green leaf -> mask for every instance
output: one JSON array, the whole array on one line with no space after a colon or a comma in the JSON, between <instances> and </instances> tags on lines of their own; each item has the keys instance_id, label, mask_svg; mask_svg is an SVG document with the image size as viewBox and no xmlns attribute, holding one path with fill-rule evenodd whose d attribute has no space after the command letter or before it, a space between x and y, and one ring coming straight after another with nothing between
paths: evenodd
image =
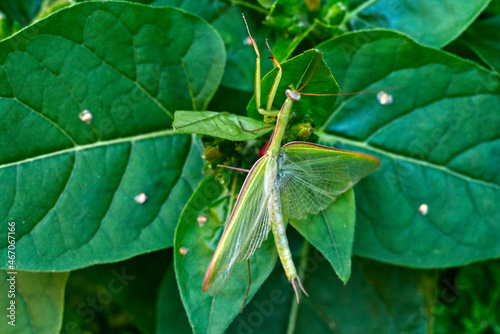
<instances>
[{"instance_id":1,"label":"green leaf","mask_svg":"<svg viewBox=\"0 0 500 334\"><path fill-rule=\"evenodd\" d=\"M274 0L257 0L260 5L265 8L270 8L273 4Z\"/></svg>"},{"instance_id":2,"label":"green leaf","mask_svg":"<svg viewBox=\"0 0 500 334\"><path fill-rule=\"evenodd\" d=\"M62 322L62 314L64 303L64 292L69 273L38 273L17 271L17 274L10 274L6 271L0 270L0 289L3 291L2 302L4 316L0 324L0 332L5 333L57 333L60 331Z\"/></svg>"},{"instance_id":3,"label":"green leaf","mask_svg":"<svg viewBox=\"0 0 500 334\"><path fill-rule=\"evenodd\" d=\"M467 30L463 36L462 41L467 45L487 64L498 74L500 74L500 57L498 56L500 53L500 16L496 16L488 19L476 22Z\"/></svg>"},{"instance_id":4,"label":"green leaf","mask_svg":"<svg viewBox=\"0 0 500 334\"><path fill-rule=\"evenodd\" d=\"M235 319L226 333L338 333L423 333L431 331L431 308L430 303L434 297L434 274L429 272L405 269L357 259L353 263L353 272L350 280L346 285L339 281L330 267L317 250L311 250L307 258L304 279L304 285L310 297L302 296L299 305L295 300L295 296L280 265L277 265L270 277L241 314Z\"/></svg>"},{"instance_id":5,"label":"green leaf","mask_svg":"<svg viewBox=\"0 0 500 334\"><path fill-rule=\"evenodd\" d=\"M310 79L307 85L301 92L305 93L309 92L319 94L333 94L338 93L338 86L330 71L324 62L321 53L316 50L308 50L302 54L282 64L283 74L271 110L280 110L286 98L285 92L289 85L293 84L297 90ZM311 118L316 125L323 124L333 108L337 97L335 96L302 96L300 102L294 104L294 110L296 114L296 118ZM262 98L261 107L265 108L267 100L266 92L269 92L274 82L278 69L275 68L262 79L261 86ZM262 119L262 115L258 113L254 96L247 106L247 112L250 117L257 119Z\"/></svg>"},{"instance_id":6,"label":"green leaf","mask_svg":"<svg viewBox=\"0 0 500 334\"><path fill-rule=\"evenodd\" d=\"M290 325L288 329L291 333L320 333L336 331L343 333L418 333L429 332L431 325L431 310L430 303L434 297L434 275L430 272L404 269L367 261L354 261L352 276L349 282L345 285L337 279L329 268L316 261L310 260L318 270L309 271L304 286L311 296L298 305L296 312L292 311ZM293 331L289 330L293 325Z\"/></svg>"},{"instance_id":7,"label":"green leaf","mask_svg":"<svg viewBox=\"0 0 500 334\"><path fill-rule=\"evenodd\" d=\"M156 323L156 334L180 334L182 333L191 334L192 330L180 296L175 274L173 260L168 268L161 284L161 287L159 292L156 312L157 316Z\"/></svg>"},{"instance_id":8,"label":"green leaf","mask_svg":"<svg viewBox=\"0 0 500 334\"><path fill-rule=\"evenodd\" d=\"M224 86L220 86L218 90L208 106L208 110L228 112L239 115L246 115L246 107L248 102L251 98L253 94L253 91L251 92L234 89L229 88Z\"/></svg>"},{"instance_id":9,"label":"green leaf","mask_svg":"<svg viewBox=\"0 0 500 334\"><path fill-rule=\"evenodd\" d=\"M445 272L441 281L442 285L439 295L441 303L437 305L435 315L435 332L438 333L497 333L500 328L500 314L498 311L500 304L500 274L499 261L486 262L469 266L459 269L454 269L455 275L449 275L449 272Z\"/></svg>"},{"instance_id":10,"label":"green leaf","mask_svg":"<svg viewBox=\"0 0 500 334\"><path fill-rule=\"evenodd\" d=\"M485 11L485 14L491 16L496 16L500 15L500 1L498 0L492 0L489 5Z\"/></svg>"},{"instance_id":11,"label":"green leaf","mask_svg":"<svg viewBox=\"0 0 500 334\"><path fill-rule=\"evenodd\" d=\"M248 92L254 92L255 64L256 54L248 37L248 33L241 15L244 13L252 35L261 53L261 73L268 73L273 67L273 62L267 58L268 52L266 39L272 48L274 55L279 62L283 62L288 59L299 44L310 33L311 29L306 30L297 36L282 32L272 27L267 26L262 23L268 17L266 10L247 2L239 2L239 7L230 2L218 0L203 1L195 0L159 0L151 4L157 6L174 6L200 16L212 24L223 38L227 53L226 68L221 85L227 88ZM217 110L229 110L225 108Z\"/></svg>"},{"instance_id":12,"label":"green leaf","mask_svg":"<svg viewBox=\"0 0 500 334\"><path fill-rule=\"evenodd\" d=\"M208 176L201 183L184 209L176 231L174 249L175 268L181 296L191 324L195 333L221 333L239 313L243 302L248 282L247 264L243 262L236 265L228 285L215 297L202 293L202 284L204 276L223 230L225 221L228 211L229 196L222 196L222 185L212 176ZM248 302L271 272L276 262L277 256L273 238L269 234L268 238L250 259L252 283L248 298Z\"/></svg>"},{"instance_id":13,"label":"green leaf","mask_svg":"<svg viewBox=\"0 0 500 334\"><path fill-rule=\"evenodd\" d=\"M378 103L377 94L347 95L319 132L320 142L374 155L382 161L382 168L360 182L356 189L358 209L355 254L392 263L415 267L449 267L500 256L500 227L496 222L500 221L500 209L497 203L500 196L500 125L500 112L500 81L498 76L470 62L459 59L441 51L421 46L405 36L389 31L369 31L348 34L318 46L344 92L353 92L406 85L389 91L394 102L385 105Z\"/></svg>"},{"instance_id":14,"label":"green leaf","mask_svg":"<svg viewBox=\"0 0 500 334\"><path fill-rule=\"evenodd\" d=\"M441 1L427 0L406 0L402 1L394 0L367 0L345 16L343 24L350 24L354 29L380 28L394 29L407 34L411 36L421 43L436 47L442 47L458 37L481 13L489 5L490 0L477 0L463 1L445 0Z\"/></svg>"},{"instance_id":15,"label":"green leaf","mask_svg":"<svg viewBox=\"0 0 500 334\"><path fill-rule=\"evenodd\" d=\"M8 20L0 10L0 40L1 40L8 37L18 30L21 27L17 25L19 24L13 25L9 24Z\"/></svg>"},{"instance_id":16,"label":"green leaf","mask_svg":"<svg viewBox=\"0 0 500 334\"><path fill-rule=\"evenodd\" d=\"M276 38L272 35L272 30L261 23L264 18L261 14L248 11L236 6L232 6L226 10L223 14L218 16L212 23L224 40L228 56L227 58L226 69L221 85L234 89L254 92L255 70L255 60L257 56L253 47L248 38L248 33L242 17L242 12L244 12L249 28L261 54L261 73L266 73L273 68L273 62L267 59L269 55L265 39L269 39L269 43L274 47ZM277 54L278 61L284 61L290 54Z\"/></svg>"},{"instance_id":17,"label":"green leaf","mask_svg":"<svg viewBox=\"0 0 500 334\"><path fill-rule=\"evenodd\" d=\"M5 14L10 24L19 23L22 27L26 26L31 23L31 22L39 11L41 4L43 0L4 0L0 2L0 11Z\"/></svg>"},{"instance_id":18,"label":"green leaf","mask_svg":"<svg viewBox=\"0 0 500 334\"><path fill-rule=\"evenodd\" d=\"M215 20L220 16L226 14L224 13L228 8L232 6L224 1L218 0L156 0L154 1L149 1L152 6L162 7L165 6L170 6L179 8L196 15L211 23Z\"/></svg>"},{"instance_id":19,"label":"green leaf","mask_svg":"<svg viewBox=\"0 0 500 334\"><path fill-rule=\"evenodd\" d=\"M162 278L166 271L165 263L172 262L172 250L163 250L143 255L128 260L115 263L94 266L71 272L66 289L66 302L61 333L74 333L78 329L84 332L97 332L99 328L113 327L106 329L112 332L124 332L125 328L132 326L145 334L151 334L155 332L155 319L156 315L154 306L158 295Z\"/></svg>"},{"instance_id":20,"label":"green leaf","mask_svg":"<svg viewBox=\"0 0 500 334\"><path fill-rule=\"evenodd\" d=\"M276 0L266 18L266 24L273 26L275 28L281 29L293 35L297 35L303 32L310 24L308 21L308 11L305 2L300 0Z\"/></svg>"},{"instance_id":21,"label":"green leaf","mask_svg":"<svg viewBox=\"0 0 500 334\"><path fill-rule=\"evenodd\" d=\"M75 0L43 0L43 1L40 7L40 11L39 11L34 19L35 21L43 18L59 10L64 8L75 4Z\"/></svg>"},{"instance_id":22,"label":"green leaf","mask_svg":"<svg viewBox=\"0 0 500 334\"><path fill-rule=\"evenodd\" d=\"M221 79L225 56L222 42L215 30L195 16L173 8L154 8L126 3L92 3L88 2L64 9L33 25L0 44L0 181L4 195L0 199L0 217L17 223L18 268L29 270L66 270L103 262L115 261L172 245L174 230L183 207L200 179L202 147L191 136L177 135L170 129L175 109L204 109ZM0 231L0 254L6 256L6 228ZM134 197L143 192L148 199L141 205ZM80 118L90 114L93 118L86 123Z\"/></svg>"},{"instance_id":23,"label":"green leaf","mask_svg":"<svg viewBox=\"0 0 500 334\"><path fill-rule=\"evenodd\" d=\"M330 263L339 277L343 282L347 282L351 273L351 263L352 249L354 238L355 214L354 191L350 189L342 195L326 209L322 211L316 216L311 216L307 219L298 221L294 219L290 221L293 227L303 235L315 248L319 250L322 254Z\"/></svg>"},{"instance_id":24,"label":"green leaf","mask_svg":"<svg viewBox=\"0 0 500 334\"><path fill-rule=\"evenodd\" d=\"M272 35L272 30L261 23L264 18L263 14L244 9L229 2L220 0L158 0L152 5L174 6L200 16L212 24L222 37L227 51L227 57L226 68L221 85L230 88L245 91L254 92L255 64L256 55L252 45L248 39L248 34L242 16L242 11L244 13L253 37L262 53L263 59L261 63L262 69L262 73L266 73L273 68L273 63L269 60L266 61L264 56L267 49L265 42L267 37L270 39L269 43L274 46L274 38ZM279 54L278 61L284 61L289 54Z\"/></svg>"},{"instance_id":25,"label":"green leaf","mask_svg":"<svg viewBox=\"0 0 500 334\"><path fill-rule=\"evenodd\" d=\"M257 138L268 132L272 131L274 126L251 118L223 112L215 112L207 111L203 112L189 111L176 111L173 126L175 130L184 133L189 133L201 135L205 135L213 137L236 141L245 141Z\"/></svg>"},{"instance_id":26,"label":"green leaf","mask_svg":"<svg viewBox=\"0 0 500 334\"><path fill-rule=\"evenodd\" d=\"M264 23L278 33L275 43L272 44L274 56L280 61L287 59L302 42L309 38L309 44L314 45L321 41L334 36L337 31L342 32L336 27L345 13L345 7L341 2L333 0L321 3L317 0L308 1L296 0L276 0L273 5L270 11L266 16Z\"/></svg>"}]
</instances>

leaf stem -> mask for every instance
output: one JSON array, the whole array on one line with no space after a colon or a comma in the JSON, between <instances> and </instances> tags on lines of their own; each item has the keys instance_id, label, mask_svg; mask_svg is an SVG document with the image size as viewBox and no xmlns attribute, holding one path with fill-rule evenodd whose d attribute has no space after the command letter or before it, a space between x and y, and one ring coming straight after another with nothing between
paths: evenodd
<instances>
[{"instance_id":1,"label":"leaf stem","mask_svg":"<svg viewBox=\"0 0 500 334\"><path fill-rule=\"evenodd\" d=\"M300 257L300 261L299 265L298 276L304 278L305 271L307 266L307 261L309 256L310 248L310 244L305 238L303 244L303 245ZM290 312L290 316L288 324L287 334L293 334L295 331L295 326L297 318L298 308L298 303L295 298L292 298L292 307Z\"/></svg>"},{"instance_id":2,"label":"leaf stem","mask_svg":"<svg viewBox=\"0 0 500 334\"><path fill-rule=\"evenodd\" d=\"M239 0L231 0L232 3L240 6L249 8L264 14L268 14L268 11L265 9L253 4L249 3L245 1Z\"/></svg>"},{"instance_id":3,"label":"leaf stem","mask_svg":"<svg viewBox=\"0 0 500 334\"><path fill-rule=\"evenodd\" d=\"M354 10L346 14L344 18L340 24L339 23L339 28L344 31L347 31L347 23L365 9L370 6L378 0L368 0L354 9Z\"/></svg>"}]
</instances>

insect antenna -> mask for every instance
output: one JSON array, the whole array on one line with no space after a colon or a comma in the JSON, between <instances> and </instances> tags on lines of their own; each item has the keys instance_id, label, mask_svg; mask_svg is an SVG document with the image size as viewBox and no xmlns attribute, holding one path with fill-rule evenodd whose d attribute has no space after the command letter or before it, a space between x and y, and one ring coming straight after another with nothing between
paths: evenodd
<instances>
[{"instance_id":1,"label":"insect antenna","mask_svg":"<svg viewBox=\"0 0 500 334\"><path fill-rule=\"evenodd\" d=\"M328 94L305 93L301 92L300 94L302 95L311 96L335 96L354 95L364 94L366 93L381 92L387 90L392 90L402 88L407 86L394 86L396 87L392 87L381 89L367 91L357 92L344 93Z\"/></svg>"},{"instance_id":2,"label":"insect antenna","mask_svg":"<svg viewBox=\"0 0 500 334\"><path fill-rule=\"evenodd\" d=\"M242 130L245 132L247 132L251 133L266 129L270 128L275 126L276 125L271 125L256 129L252 130L249 130L245 129L241 121L238 121Z\"/></svg>"}]
</instances>

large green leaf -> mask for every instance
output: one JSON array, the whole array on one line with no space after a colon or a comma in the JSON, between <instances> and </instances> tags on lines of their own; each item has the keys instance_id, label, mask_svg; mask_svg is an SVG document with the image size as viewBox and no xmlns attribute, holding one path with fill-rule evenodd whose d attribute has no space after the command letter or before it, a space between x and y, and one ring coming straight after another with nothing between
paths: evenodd
<instances>
[{"instance_id":1,"label":"large green leaf","mask_svg":"<svg viewBox=\"0 0 500 334\"><path fill-rule=\"evenodd\" d=\"M478 56L498 74L500 74L500 56L499 58L500 50L500 16L496 16L488 19L476 22L467 30L462 39L470 48L476 52Z\"/></svg>"},{"instance_id":2,"label":"large green leaf","mask_svg":"<svg viewBox=\"0 0 500 334\"><path fill-rule=\"evenodd\" d=\"M248 284L248 273L247 264L243 262L235 265L231 278L227 286L215 297L202 293L202 284L204 276L223 230L226 217L228 213L228 196L221 196L223 188L220 183L212 176L208 176L201 183L184 209L176 231L174 247L174 257L176 273L181 296L191 324L195 333L222 333L240 311ZM277 256L273 238L270 233L268 238L250 259L252 282L248 300L250 300L271 272L276 262Z\"/></svg>"},{"instance_id":3,"label":"large green leaf","mask_svg":"<svg viewBox=\"0 0 500 334\"><path fill-rule=\"evenodd\" d=\"M351 260L354 237L355 217L355 212L354 191L351 189L340 197L325 210L316 215L304 220L291 220L292 226L296 229L316 248L327 258L341 280L347 282L351 273Z\"/></svg>"},{"instance_id":4,"label":"large green leaf","mask_svg":"<svg viewBox=\"0 0 500 334\"><path fill-rule=\"evenodd\" d=\"M202 148L192 137L174 134L170 128L175 109L204 110L221 80L225 57L222 41L215 30L195 16L173 8L154 8L126 3L102 3L84 3L58 12L0 43L0 179L3 194L0 198L0 217L17 223L18 268L30 270L66 270L96 263L114 261L172 245L174 230L183 207L200 179ZM1 255L7 254L6 229L1 229ZM93 118L86 123L81 120L83 110L88 110ZM143 204L134 197L142 193L148 197Z\"/></svg>"},{"instance_id":5,"label":"large green leaf","mask_svg":"<svg viewBox=\"0 0 500 334\"><path fill-rule=\"evenodd\" d=\"M248 117L240 116L228 113L224 113L207 111L203 112L185 111L176 111L173 125L176 131L184 133L191 133L236 141L245 141L259 137L266 133L272 131L273 126L257 120Z\"/></svg>"},{"instance_id":6,"label":"large green leaf","mask_svg":"<svg viewBox=\"0 0 500 334\"><path fill-rule=\"evenodd\" d=\"M500 256L500 209L498 202L500 195L500 112L500 81L498 76L470 62L459 59L441 51L419 45L405 36L389 31L369 31L348 34L318 46L344 92L351 92L406 85L387 92L392 95L393 103L380 104L376 94L346 96L319 132L322 143L365 152L377 156L382 162L382 168L361 182L356 189L358 210L355 249L356 254L406 266L423 267L448 267Z\"/></svg>"},{"instance_id":7,"label":"large green leaf","mask_svg":"<svg viewBox=\"0 0 500 334\"><path fill-rule=\"evenodd\" d=\"M0 269L0 287L3 293L1 298L2 302L2 310L4 314L0 323L0 333L56 333L60 331L62 323L62 318L64 302L64 293L66 283L69 273L38 273L18 271L16 274L8 274L11 273Z\"/></svg>"},{"instance_id":8,"label":"large green leaf","mask_svg":"<svg viewBox=\"0 0 500 334\"><path fill-rule=\"evenodd\" d=\"M344 22L349 24L356 29L365 28L387 28L397 30L408 34L421 43L436 47L442 47L458 37L479 15L487 6L491 0L473 0L465 1L443 0L439 1L435 0L367 0L345 16Z\"/></svg>"}]
</instances>

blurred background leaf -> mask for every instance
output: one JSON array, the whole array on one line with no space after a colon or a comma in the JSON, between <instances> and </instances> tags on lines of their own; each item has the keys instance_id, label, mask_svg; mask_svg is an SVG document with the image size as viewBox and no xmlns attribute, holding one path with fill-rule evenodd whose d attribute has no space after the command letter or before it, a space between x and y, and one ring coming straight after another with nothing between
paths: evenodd
<instances>
[{"instance_id":1,"label":"blurred background leaf","mask_svg":"<svg viewBox=\"0 0 500 334\"><path fill-rule=\"evenodd\" d=\"M18 271L16 269L16 274L9 274L11 271L0 270L0 287L4 293L1 298L2 305L4 309L3 321L0 322L0 331L3 333L55 333L60 331L63 317L64 298L65 288L69 273L42 273ZM11 305L15 306L13 312L8 309ZM12 298L7 295L13 293L15 294ZM14 315L13 319L8 316ZM12 320L13 325L9 324ZM10 303L14 300L14 304Z\"/></svg>"},{"instance_id":2,"label":"blurred background leaf","mask_svg":"<svg viewBox=\"0 0 500 334\"><path fill-rule=\"evenodd\" d=\"M66 333L86 332L91 333L156 333L156 306L163 275L167 272L168 265L172 266L172 250L164 250L144 255L138 256L130 260L109 264L93 266L83 269L72 271L66 289L64 319L61 332ZM161 317L171 316L169 322L178 318L178 314L165 314Z\"/></svg>"},{"instance_id":3,"label":"blurred background leaf","mask_svg":"<svg viewBox=\"0 0 500 334\"><path fill-rule=\"evenodd\" d=\"M441 275L439 290L439 303L436 307L435 314L435 333L489 333L500 333L500 314L498 310L500 307L500 272L499 261L495 260L471 265L463 268L446 271Z\"/></svg>"},{"instance_id":4,"label":"blurred background leaf","mask_svg":"<svg viewBox=\"0 0 500 334\"><path fill-rule=\"evenodd\" d=\"M432 0L357 0L352 2L353 8L346 16L341 26L345 25L355 30L363 29L384 28L396 30L407 34L422 44L440 48L444 46L459 36L482 12L488 5L491 0L475 0L460 2L449 0L440 1Z\"/></svg>"}]
</instances>

